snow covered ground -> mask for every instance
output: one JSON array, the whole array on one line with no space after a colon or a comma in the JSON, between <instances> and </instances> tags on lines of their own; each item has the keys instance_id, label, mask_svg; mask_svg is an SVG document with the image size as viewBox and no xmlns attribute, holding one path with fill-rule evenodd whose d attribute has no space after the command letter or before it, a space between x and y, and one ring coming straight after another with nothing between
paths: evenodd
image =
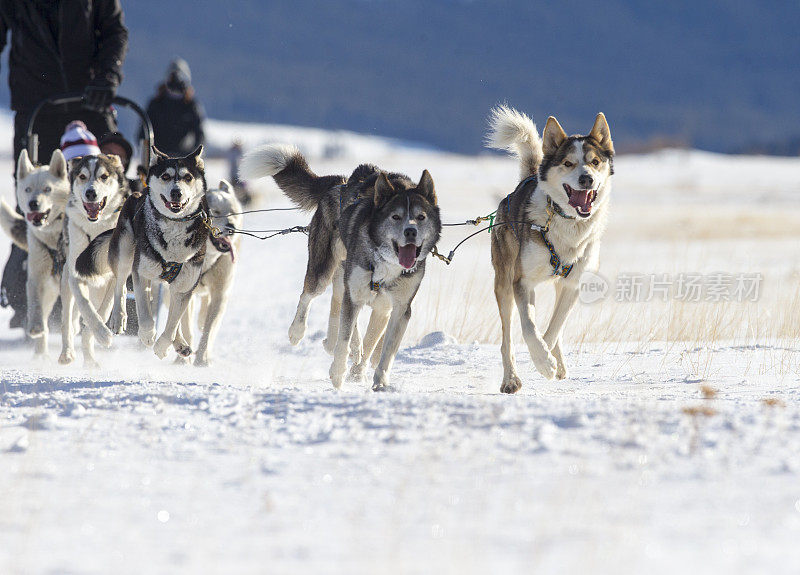
<instances>
[{"instance_id":1,"label":"snow covered ground","mask_svg":"<svg viewBox=\"0 0 800 575\"><path fill-rule=\"evenodd\" d=\"M797 288L800 278L800 217L795 209L799 160L716 156L699 152L671 151L618 158L613 221L608 231L601 272L610 291L602 301L579 306L567 335L571 378L561 382L543 382L518 344L522 392L510 397L498 394L501 373L487 236L481 235L459 251L451 267L432 260L392 376L399 392L376 395L353 383L334 393L326 376L330 361L321 344L329 296L314 302L306 340L293 349L285 336L303 280L306 238L297 234L263 242L245 237L233 298L218 339L215 364L207 369L173 366L124 337L99 355L104 368L89 372L80 366L36 365L18 331L8 331L8 309L0 314L0 573L762 573L797 573L800 568L800 351ZM515 184L515 163L496 156L460 157L359 135L214 122L208 132L220 148L238 134L248 143L293 139L306 150L317 173L348 173L362 160L418 177L424 167L433 173L446 222L488 213ZM674 298L680 273L762 274L757 301L680 301ZM620 277L668 274L672 290L665 301L625 301ZM249 216L249 228L305 224L308 216L285 213ZM265 205L287 205L271 183L258 184ZM446 251L468 230L448 229L440 246ZM227 173L222 161L208 163L212 179ZM55 358L61 342L54 333L50 351Z\"/></svg>"}]
</instances>

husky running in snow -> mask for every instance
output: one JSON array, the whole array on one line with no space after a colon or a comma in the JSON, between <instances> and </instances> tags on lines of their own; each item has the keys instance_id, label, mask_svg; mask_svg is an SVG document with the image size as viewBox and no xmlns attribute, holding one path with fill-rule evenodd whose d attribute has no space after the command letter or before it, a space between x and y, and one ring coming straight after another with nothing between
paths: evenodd
<instances>
[{"instance_id":1,"label":"husky running in snow","mask_svg":"<svg viewBox=\"0 0 800 575\"><path fill-rule=\"evenodd\" d=\"M70 189L67 164L61 151L57 149L52 154L49 166L33 166L26 150L21 151L17 164L16 198L23 215L19 215L4 201L0 200L0 223L17 246L28 251L27 265L28 269L26 290L27 300L27 319L26 332L34 341L35 356L43 357L47 356L47 321L59 294L65 255L63 243L64 216Z\"/></svg>"},{"instance_id":2,"label":"husky running in snow","mask_svg":"<svg viewBox=\"0 0 800 575\"><path fill-rule=\"evenodd\" d=\"M126 278L132 274L139 326L139 338L145 346L152 347L158 357L164 358L171 345L182 357L191 355L192 349L182 337L177 337L179 322L200 279L209 234L206 222L208 208L205 197L207 189L201 145L192 153L182 158L171 158L154 148L146 182L147 186L141 197L132 196L126 201L111 239L108 258L115 277L113 307L109 323L112 333L124 332L127 319L125 309ZM156 324L147 288L156 282L166 282L169 286L169 310L164 331L156 340Z\"/></svg>"},{"instance_id":3,"label":"husky running in snow","mask_svg":"<svg viewBox=\"0 0 800 575\"><path fill-rule=\"evenodd\" d=\"M200 303L198 322L202 334L196 352L194 364L198 366L210 366L212 347L222 320L233 283L240 243L238 235L232 235L234 230L242 228L242 207L235 194L234 187L225 180L220 180L218 189L209 189L206 195L212 225L222 232L217 236L209 235L200 278L186 313L181 318L179 333L191 348L193 344L192 322L195 301ZM178 356L179 361L188 363L188 357Z\"/></svg>"},{"instance_id":4,"label":"husky running in snow","mask_svg":"<svg viewBox=\"0 0 800 575\"><path fill-rule=\"evenodd\" d=\"M597 270L600 242L607 220L613 170L614 147L605 115L598 114L589 135L568 136L554 117L549 117L541 140L530 118L508 107L498 107L491 112L488 146L510 151L519 158L521 184L500 203L492 232L492 261L495 273L494 287L502 325L501 351L504 370L501 392L516 393L523 385L517 374L511 337L511 325L515 302L520 315L523 336L536 369L547 379L566 378L568 373L562 350L561 335L568 316L578 300L580 276L586 270ZM535 286L552 281L556 290L555 306L547 331L542 335L535 324L535 315L532 310Z\"/></svg>"},{"instance_id":5,"label":"husky running in snow","mask_svg":"<svg viewBox=\"0 0 800 575\"><path fill-rule=\"evenodd\" d=\"M309 226L308 263L303 292L289 332L291 344L297 344L304 336L309 303L333 281L333 293L325 348L335 356L329 373L334 387L341 388L349 349L353 358L350 379L363 379L367 361L380 346L380 356L373 379L373 390L385 390L389 383L389 373L411 314L411 305L425 272L425 258L440 239L441 225L433 179L426 169L417 185L405 175L386 172L372 165L360 165L347 180L341 176L315 176L296 146L267 145L245 155L242 164L242 174L247 180L271 175L289 199L302 208L315 211ZM358 313L364 305L372 306L372 313L362 347L357 326Z\"/></svg>"},{"instance_id":6,"label":"husky running in snow","mask_svg":"<svg viewBox=\"0 0 800 575\"><path fill-rule=\"evenodd\" d=\"M75 357L73 338L73 308L75 303L84 323L82 334L82 345L85 365L98 366L94 354L94 339L106 348L112 344L112 334L106 324L111 307L113 287L113 273L108 261L108 247L122 207L130 193L122 162L117 155L83 156L70 161L71 194L67 203L64 238L67 268L62 280L62 352L58 362L69 364Z\"/></svg>"}]
</instances>

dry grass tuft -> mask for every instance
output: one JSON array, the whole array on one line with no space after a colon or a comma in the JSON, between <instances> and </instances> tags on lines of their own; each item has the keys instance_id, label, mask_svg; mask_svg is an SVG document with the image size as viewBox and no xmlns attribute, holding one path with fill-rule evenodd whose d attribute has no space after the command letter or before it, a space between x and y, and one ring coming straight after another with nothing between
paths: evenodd
<instances>
[{"instance_id":1,"label":"dry grass tuft","mask_svg":"<svg viewBox=\"0 0 800 575\"><path fill-rule=\"evenodd\" d=\"M703 384L699 387L703 398L708 400L716 398L719 392L716 388L708 384Z\"/></svg>"},{"instance_id":2,"label":"dry grass tuft","mask_svg":"<svg viewBox=\"0 0 800 575\"><path fill-rule=\"evenodd\" d=\"M712 417L718 413L715 409L705 406L688 406L683 408L682 407L682 412L686 415L693 417Z\"/></svg>"},{"instance_id":3,"label":"dry grass tuft","mask_svg":"<svg viewBox=\"0 0 800 575\"><path fill-rule=\"evenodd\" d=\"M782 407L780 408L786 407L786 403L782 400L778 398L772 397L764 398L760 401L764 406L771 407Z\"/></svg>"}]
</instances>

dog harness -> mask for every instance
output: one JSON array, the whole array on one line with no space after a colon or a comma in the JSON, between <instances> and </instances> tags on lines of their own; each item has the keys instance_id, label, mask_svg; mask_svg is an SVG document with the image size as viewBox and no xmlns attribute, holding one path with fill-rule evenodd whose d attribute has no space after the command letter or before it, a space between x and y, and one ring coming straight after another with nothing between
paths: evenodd
<instances>
[{"instance_id":1,"label":"dog harness","mask_svg":"<svg viewBox=\"0 0 800 575\"><path fill-rule=\"evenodd\" d=\"M552 243L547 237L550 225L554 216L557 215L565 219L573 220L577 217L568 215L559 204L554 201L549 195L546 195L547 199L547 206L546 210L548 215L545 225L541 227L535 224L530 225L532 230L538 228L541 237L550 254L550 264L553 269L553 275L565 278L570 274L574 265L574 262L568 265L564 264L558 255ZM538 176L530 176L524 180L518 185L517 189L521 189L530 182L536 179ZM506 202L508 219L511 219L510 203L507 195ZM517 233L515 224L511 224L511 228L518 240L520 239Z\"/></svg>"},{"instance_id":2,"label":"dog harness","mask_svg":"<svg viewBox=\"0 0 800 575\"><path fill-rule=\"evenodd\" d=\"M158 251L153 250L160 261L162 271L158 278L170 284L175 280L182 270L183 262L171 262L164 260ZM184 222L200 218L205 226L216 238L219 234L219 230L210 225L210 219L207 213L203 208L203 201L196 212L187 216L173 219L173 221ZM143 202L134 216L135 219L145 204ZM152 204L151 196L145 195L146 199ZM143 193L147 191L146 187Z\"/></svg>"},{"instance_id":3,"label":"dog harness","mask_svg":"<svg viewBox=\"0 0 800 575\"><path fill-rule=\"evenodd\" d=\"M370 290L376 293L378 293L381 288L386 286L386 282L375 281L371 275L369 283ZM406 270L405 269L401 271L401 276L407 275L411 275L417 271L417 264L413 268ZM375 269L373 264L370 262L369 270L374 274Z\"/></svg>"},{"instance_id":4,"label":"dog harness","mask_svg":"<svg viewBox=\"0 0 800 575\"><path fill-rule=\"evenodd\" d=\"M51 272L54 277L61 277L65 263L65 258L62 251L60 244L57 249L50 249L49 247L45 246L52 260L52 267ZM63 241L59 240L59 244Z\"/></svg>"}]
</instances>

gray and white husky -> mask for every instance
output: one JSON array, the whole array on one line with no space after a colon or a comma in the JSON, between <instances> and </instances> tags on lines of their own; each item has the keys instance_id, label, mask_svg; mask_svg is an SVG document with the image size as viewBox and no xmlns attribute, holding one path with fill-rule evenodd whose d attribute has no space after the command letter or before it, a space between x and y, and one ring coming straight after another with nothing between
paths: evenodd
<instances>
[{"instance_id":1,"label":"gray and white husky","mask_svg":"<svg viewBox=\"0 0 800 575\"><path fill-rule=\"evenodd\" d=\"M508 150L519 158L521 183L499 205L492 233L492 261L495 273L494 289L502 324L501 350L504 372L501 392L514 394L522 385L517 374L511 337L511 324L515 303L520 315L523 337L537 370L547 379L566 378L568 373L562 350L561 338L564 326L578 299L581 273L598 268L600 241L607 222L613 170L614 148L606 118L602 113L598 114L589 135L568 136L554 117L549 117L541 140L530 118L508 107L498 107L492 111L488 141L491 147ZM541 334L536 325L533 311L534 289L538 284L554 283L556 294L555 308L545 333Z\"/></svg>"},{"instance_id":2,"label":"gray and white husky","mask_svg":"<svg viewBox=\"0 0 800 575\"><path fill-rule=\"evenodd\" d=\"M193 352L187 342L177 335L179 324L201 275L208 236L205 220L208 208L205 197L207 189L201 146L186 157L170 158L153 147L153 159L147 175L146 188L140 197L130 196L124 206L111 240L109 252L109 262L114 272L115 284L113 307L109 323L112 333L123 333L127 319L125 309L126 278L132 274L139 327L139 339L148 347L152 346L157 356L163 359L171 345L180 355L187 356ZM155 320L147 287L157 282L166 282L169 286L169 311L164 330L156 341Z\"/></svg>"},{"instance_id":3,"label":"gray and white husky","mask_svg":"<svg viewBox=\"0 0 800 575\"><path fill-rule=\"evenodd\" d=\"M309 304L333 281L333 294L325 347L335 355L329 374L335 388L341 387L345 371L349 348L354 361L349 376L356 380L363 378L367 361L383 340L380 356L373 379L373 390L385 390L389 383L389 373L411 314L411 305L424 275L426 257L440 239L441 225L433 179L426 169L417 185L405 175L385 172L372 165L360 165L347 180L341 176L316 176L295 146L266 145L247 154L241 164L244 178L272 176L285 194L302 209L315 210L309 228L309 257L303 292L289 333L291 343L296 344L304 335ZM359 312L364 305L372 306L372 315L361 347L356 320Z\"/></svg>"},{"instance_id":4,"label":"gray and white husky","mask_svg":"<svg viewBox=\"0 0 800 575\"><path fill-rule=\"evenodd\" d=\"M98 365L94 356L94 339L107 348L112 343L112 334L106 323L111 308L113 288L113 272L108 262L108 248L122 207L130 192L123 164L117 155L81 156L70 163L71 194L67 204L65 226L66 271L62 280L62 352L58 362L65 364L70 363L75 357L73 337L73 313L75 303L85 325L82 332L82 346L85 364L91 366Z\"/></svg>"},{"instance_id":5,"label":"gray and white husky","mask_svg":"<svg viewBox=\"0 0 800 575\"><path fill-rule=\"evenodd\" d=\"M16 191L17 203L24 214L19 215L4 201L0 202L0 224L19 247L28 251L26 292L27 300L27 334L33 339L36 356L43 357L47 355L47 321L59 294L64 261L64 248L63 244L64 216L70 188L66 161L60 150L54 150L49 166L34 166L30 161L27 151L23 150L18 158Z\"/></svg>"},{"instance_id":6,"label":"gray and white husky","mask_svg":"<svg viewBox=\"0 0 800 575\"><path fill-rule=\"evenodd\" d=\"M210 366L212 347L223 317L232 286L239 250L239 235L233 235L233 231L242 227L242 207L231 184L225 180L220 180L218 188L208 190L206 198L212 225L222 232L216 236L209 234L200 279L186 312L181 319L179 333L191 348L193 344L192 323L195 302L199 303L200 307L198 318L199 327L202 333L195 356L195 366ZM185 357L179 355L179 360L188 361Z\"/></svg>"}]
</instances>

